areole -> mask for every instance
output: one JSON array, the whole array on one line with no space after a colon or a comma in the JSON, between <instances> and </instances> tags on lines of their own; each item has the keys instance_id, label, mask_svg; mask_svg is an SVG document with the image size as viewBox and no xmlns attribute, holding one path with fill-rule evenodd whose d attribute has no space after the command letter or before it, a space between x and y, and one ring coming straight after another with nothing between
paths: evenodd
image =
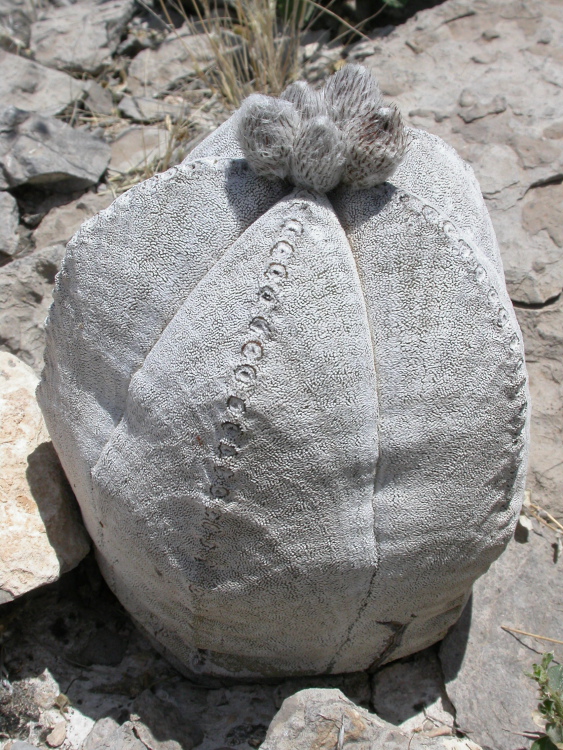
<instances>
[{"instance_id":1,"label":"areole","mask_svg":"<svg viewBox=\"0 0 563 750\"><path fill-rule=\"evenodd\" d=\"M317 91L295 83L278 99L254 95L179 166L134 187L82 227L69 244L47 324L46 365L38 395L51 436L76 494L106 580L142 628L183 671L196 676L239 679L371 669L437 642L458 618L474 581L500 553L512 534L522 499L529 439L528 391L521 336L506 289L494 232L472 171L441 139L403 126L398 110L383 104L376 82L361 66L346 66Z\"/></svg>"}]
</instances>

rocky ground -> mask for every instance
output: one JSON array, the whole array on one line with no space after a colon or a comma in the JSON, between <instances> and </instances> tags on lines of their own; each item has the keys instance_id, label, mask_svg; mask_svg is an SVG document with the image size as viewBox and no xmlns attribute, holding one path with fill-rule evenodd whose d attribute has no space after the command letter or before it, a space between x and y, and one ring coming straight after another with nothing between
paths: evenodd
<instances>
[{"instance_id":1,"label":"rocky ground","mask_svg":"<svg viewBox=\"0 0 563 750\"><path fill-rule=\"evenodd\" d=\"M535 688L526 674L546 649L563 658L562 645L525 635L514 630L563 640L559 519L563 522L563 238L563 7L559 0L448 0L399 26L380 29L353 46L330 45L322 31L305 38L301 51L302 74L312 82L323 80L345 59L361 62L373 70L385 94L397 102L408 122L445 138L472 164L480 181L500 243L509 290L524 334L533 401L532 446L526 513L508 550L478 584L460 622L440 646L367 674L208 689L193 685L165 662L138 631L101 580L80 522L32 394L42 366L43 325L66 242L81 224L134 182L177 163L229 113L220 99L198 74L210 64L212 51L205 36L191 31L174 11L167 20L156 7L135 0L65 1L0 0L0 351L0 499L8 519L0 533L0 748L22 750L29 746L77 749L191 750L327 748L427 747L516 749L528 747L534 730Z\"/></svg>"}]
</instances>

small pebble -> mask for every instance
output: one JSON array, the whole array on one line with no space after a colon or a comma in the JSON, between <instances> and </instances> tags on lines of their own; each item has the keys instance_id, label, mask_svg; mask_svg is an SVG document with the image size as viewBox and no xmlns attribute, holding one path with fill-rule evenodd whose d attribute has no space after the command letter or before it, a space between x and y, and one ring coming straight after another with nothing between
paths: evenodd
<instances>
[{"instance_id":1,"label":"small pebble","mask_svg":"<svg viewBox=\"0 0 563 750\"><path fill-rule=\"evenodd\" d=\"M64 741L66 737L66 723L64 720L57 723L51 731L46 738L46 741L49 746L55 748L61 746Z\"/></svg>"}]
</instances>

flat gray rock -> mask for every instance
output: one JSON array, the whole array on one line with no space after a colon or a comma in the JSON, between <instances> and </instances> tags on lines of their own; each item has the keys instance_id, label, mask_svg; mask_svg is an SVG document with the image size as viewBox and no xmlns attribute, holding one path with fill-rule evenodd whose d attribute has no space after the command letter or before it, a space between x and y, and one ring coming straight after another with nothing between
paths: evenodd
<instances>
[{"instance_id":1,"label":"flat gray rock","mask_svg":"<svg viewBox=\"0 0 563 750\"><path fill-rule=\"evenodd\" d=\"M4 111L4 121L11 117L10 127L5 129L0 138L1 161L8 183L12 187L23 185L52 185L67 191L79 188L87 188L97 183L107 167L110 157L110 146L104 141L85 132L73 128L57 119L26 113L12 108Z\"/></svg>"},{"instance_id":2,"label":"flat gray rock","mask_svg":"<svg viewBox=\"0 0 563 750\"><path fill-rule=\"evenodd\" d=\"M561 613L563 606L563 590L561 586L562 562L554 563L555 534L535 524L525 543L512 541L505 552L474 585L472 601L443 643L440 652L447 693L455 708L458 728L487 750L512 750L529 746L531 742L524 733L538 731L532 719L532 712L537 709L538 697L536 685L527 675L532 669L533 663L540 661L542 652L554 650L559 659L563 658L563 646L507 632L501 626L563 640Z\"/></svg>"},{"instance_id":3,"label":"flat gray rock","mask_svg":"<svg viewBox=\"0 0 563 750\"><path fill-rule=\"evenodd\" d=\"M43 219L33 234L34 241L37 249L41 249L54 244L67 242L86 220L110 205L113 199L112 193L107 190L99 193L87 193L70 203L53 208Z\"/></svg>"},{"instance_id":4,"label":"flat gray rock","mask_svg":"<svg viewBox=\"0 0 563 750\"><path fill-rule=\"evenodd\" d=\"M531 439L531 450L527 484L532 494L532 501L540 505L563 522L563 457L562 453L563 437L563 295L555 301L539 309L516 308L516 312L524 338L532 402Z\"/></svg>"},{"instance_id":5,"label":"flat gray rock","mask_svg":"<svg viewBox=\"0 0 563 750\"><path fill-rule=\"evenodd\" d=\"M85 0L63 7L44 6L39 12L39 18L32 24L31 37L31 49L37 61L50 67L77 72L98 73L108 64L134 11L134 0L115 0L90 2Z\"/></svg>"},{"instance_id":6,"label":"flat gray rock","mask_svg":"<svg viewBox=\"0 0 563 750\"><path fill-rule=\"evenodd\" d=\"M314 688L302 691L286 699L270 725L265 741L261 746L261 750L309 750L353 747L357 750L447 750L480 750L473 742L451 736L433 736L429 733L421 732L415 734L407 733L352 703L338 690L318 689Z\"/></svg>"},{"instance_id":7,"label":"flat gray rock","mask_svg":"<svg viewBox=\"0 0 563 750\"><path fill-rule=\"evenodd\" d=\"M111 91L92 80L85 82L86 95L84 101L84 105L95 115L104 115L108 116L114 114L114 106L113 97Z\"/></svg>"},{"instance_id":8,"label":"flat gray rock","mask_svg":"<svg viewBox=\"0 0 563 750\"><path fill-rule=\"evenodd\" d=\"M135 122L146 123L164 120L168 116L174 121L186 117L187 113L187 108L185 105L167 102L152 98L124 96L119 103L119 110L121 114Z\"/></svg>"},{"instance_id":9,"label":"flat gray rock","mask_svg":"<svg viewBox=\"0 0 563 750\"><path fill-rule=\"evenodd\" d=\"M76 79L61 71L54 70L24 57L0 50L0 101L3 107L13 106L26 111L33 112L46 116L56 116L83 96L87 83Z\"/></svg>"},{"instance_id":10,"label":"flat gray rock","mask_svg":"<svg viewBox=\"0 0 563 750\"><path fill-rule=\"evenodd\" d=\"M196 75L197 71L208 66L213 59L211 46L205 34L192 34L185 26L170 34L156 50L148 49L141 52L133 59L129 68L128 87L134 96L149 97L165 93L175 88L184 81Z\"/></svg>"},{"instance_id":11,"label":"flat gray rock","mask_svg":"<svg viewBox=\"0 0 563 750\"><path fill-rule=\"evenodd\" d=\"M30 29L33 16L33 7L31 3L26 0L4 0L0 5L0 48L19 54L28 48L30 40Z\"/></svg>"},{"instance_id":12,"label":"flat gray rock","mask_svg":"<svg viewBox=\"0 0 563 750\"><path fill-rule=\"evenodd\" d=\"M45 248L20 259L15 260L0 269L0 349L16 355L39 374L43 366L43 352L45 344L44 324L52 299L52 291L55 277L63 257L65 249L63 243Z\"/></svg>"},{"instance_id":13,"label":"flat gray rock","mask_svg":"<svg viewBox=\"0 0 563 750\"><path fill-rule=\"evenodd\" d=\"M132 126L120 134L111 144L111 156L109 167L109 173L125 174L132 171L148 167L156 160L160 159L166 151L169 135L165 129L154 126L141 127L137 126Z\"/></svg>"},{"instance_id":14,"label":"flat gray rock","mask_svg":"<svg viewBox=\"0 0 563 750\"><path fill-rule=\"evenodd\" d=\"M0 253L10 256L16 252L18 246L19 238L17 232L19 221L19 212L16 200L10 193L4 191L0 191Z\"/></svg>"},{"instance_id":15,"label":"flat gray rock","mask_svg":"<svg viewBox=\"0 0 563 750\"><path fill-rule=\"evenodd\" d=\"M101 719L96 724L82 746L81 750L147 750L147 746L152 750L160 750L159 743L155 743L154 746L148 746L142 742L136 734L133 722L126 722L121 726L117 724L110 719ZM192 745L188 745L186 750L191 750Z\"/></svg>"}]
</instances>

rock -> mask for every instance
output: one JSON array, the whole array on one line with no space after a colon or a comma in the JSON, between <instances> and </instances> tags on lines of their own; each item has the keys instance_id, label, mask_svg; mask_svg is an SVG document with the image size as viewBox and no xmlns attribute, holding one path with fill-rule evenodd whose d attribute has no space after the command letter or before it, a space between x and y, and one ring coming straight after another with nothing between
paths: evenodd
<instances>
[{"instance_id":1,"label":"rock","mask_svg":"<svg viewBox=\"0 0 563 750\"><path fill-rule=\"evenodd\" d=\"M98 720L94 725L81 746L81 750L96 750L104 746L111 737L112 735L116 734L120 726L112 717L105 717Z\"/></svg>"},{"instance_id":2,"label":"rock","mask_svg":"<svg viewBox=\"0 0 563 750\"><path fill-rule=\"evenodd\" d=\"M16 252L18 246L19 238L17 231L19 223L19 211L16 201L10 193L4 191L0 191L0 253L11 256Z\"/></svg>"},{"instance_id":3,"label":"rock","mask_svg":"<svg viewBox=\"0 0 563 750\"><path fill-rule=\"evenodd\" d=\"M563 522L563 505L561 495L563 484L563 363L546 360L538 363L530 362L528 366L532 403L531 450L527 484L532 493L532 500Z\"/></svg>"},{"instance_id":4,"label":"rock","mask_svg":"<svg viewBox=\"0 0 563 750\"><path fill-rule=\"evenodd\" d=\"M205 34L192 34L187 27L183 27L169 35L156 50L148 49L141 52L133 59L129 68L128 87L133 95L137 97L152 97L176 89L181 83L190 78L196 76L198 72L208 66L213 59L213 52L208 39Z\"/></svg>"},{"instance_id":5,"label":"rock","mask_svg":"<svg viewBox=\"0 0 563 750\"><path fill-rule=\"evenodd\" d=\"M8 743L4 746L4 750L37 750L37 746L28 743L20 740L14 742Z\"/></svg>"},{"instance_id":6,"label":"rock","mask_svg":"<svg viewBox=\"0 0 563 750\"><path fill-rule=\"evenodd\" d=\"M111 91L103 87L94 81L85 81L86 96L84 100L84 105L95 115L104 115L109 116L114 113L114 106L113 97Z\"/></svg>"},{"instance_id":7,"label":"rock","mask_svg":"<svg viewBox=\"0 0 563 750\"><path fill-rule=\"evenodd\" d=\"M0 348L17 356L39 373L43 366L43 352L45 344L44 324L52 299L52 291L55 277L65 252L64 245L60 244L42 249L0 268Z\"/></svg>"},{"instance_id":8,"label":"rock","mask_svg":"<svg viewBox=\"0 0 563 750\"><path fill-rule=\"evenodd\" d=\"M527 484L532 493L533 502L537 503L563 522L563 465L561 449L563 440L563 294L552 303L538 309L521 307L516 310L524 338L532 401L531 450Z\"/></svg>"},{"instance_id":9,"label":"rock","mask_svg":"<svg viewBox=\"0 0 563 750\"><path fill-rule=\"evenodd\" d=\"M499 114L505 111L507 107L506 97L497 94L490 102L477 101L471 106L460 110L459 115L466 123L469 123L492 114Z\"/></svg>"},{"instance_id":10,"label":"rock","mask_svg":"<svg viewBox=\"0 0 563 750\"><path fill-rule=\"evenodd\" d=\"M390 34L371 42L371 56L365 56L366 41L357 45L366 66L371 67L379 77L385 94L395 97L400 108L416 126L424 128L448 141L474 166L484 192L503 255L509 291L514 302L542 304L563 289L563 253L561 249L561 221L555 218L561 185L534 188L557 180L563 171L563 97L559 96L563 81L563 60L554 41L546 42L546 32L555 40L563 36L563 5L534 0L516 4L511 0L448 0L438 6L418 13ZM512 10L517 7L523 10L520 15ZM354 60L354 46L349 55Z\"/></svg>"},{"instance_id":11,"label":"rock","mask_svg":"<svg viewBox=\"0 0 563 750\"><path fill-rule=\"evenodd\" d=\"M373 707L378 716L406 731L428 731L438 727L454 727L454 719L450 704L446 694L439 661L435 649L429 649L416 654L407 660L393 663L379 670L372 678L372 701Z\"/></svg>"},{"instance_id":12,"label":"rock","mask_svg":"<svg viewBox=\"0 0 563 750\"><path fill-rule=\"evenodd\" d=\"M60 575L76 566L89 551L89 541L79 518L79 514L48 435L34 395L38 379L30 368L11 354L0 352L0 423L1 427L0 450L0 500L3 520L0 530L0 603L10 601L32 589L57 580Z\"/></svg>"},{"instance_id":13,"label":"rock","mask_svg":"<svg viewBox=\"0 0 563 750\"><path fill-rule=\"evenodd\" d=\"M45 217L33 234L36 247L42 248L59 243L66 243L75 233L86 220L110 205L113 199L112 193L108 190L100 193L87 193L68 204L53 208Z\"/></svg>"},{"instance_id":14,"label":"rock","mask_svg":"<svg viewBox=\"0 0 563 750\"><path fill-rule=\"evenodd\" d=\"M29 45L31 33L31 17L33 14L33 8L26 8L24 3L10 2L10 0L4 1L0 7L0 48L18 54L24 51Z\"/></svg>"},{"instance_id":15,"label":"rock","mask_svg":"<svg viewBox=\"0 0 563 750\"><path fill-rule=\"evenodd\" d=\"M88 736L83 745L81 750L148 750L161 750L158 746L152 747L145 744L136 736L134 723L130 722L126 722L120 726L116 726L112 731L108 721L93 737ZM94 732L101 722L97 722L92 732ZM192 750L190 745L186 750Z\"/></svg>"},{"instance_id":16,"label":"rock","mask_svg":"<svg viewBox=\"0 0 563 750\"><path fill-rule=\"evenodd\" d=\"M136 122L146 123L163 120L168 116L174 121L187 117L186 116L187 109L185 105L149 98L125 96L121 100L119 104L120 113Z\"/></svg>"},{"instance_id":17,"label":"rock","mask_svg":"<svg viewBox=\"0 0 563 750\"><path fill-rule=\"evenodd\" d=\"M561 280L560 268L563 252L553 241L546 230L531 234L525 228L522 213L534 200L534 194L541 191L532 189L515 205L498 214L496 220L496 233L500 247L510 247L510 252L504 254L503 262L507 284L515 301L519 302L519 298L526 298L525 304L543 305L561 292ZM544 195L538 196L543 201Z\"/></svg>"},{"instance_id":18,"label":"rock","mask_svg":"<svg viewBox=\"0 0 563 750\"><path fill-rule=\"evenodd\" d=\"M169 135L166 130L155 127L131 127L118 136L111 145L111 159L109 165L109 171L114 173L123 174L146 167L156 160L161 158L165 154L169 139Z\"/></svg>"},{"instance_id":19,"label":"rock","mask_svg":"<svg viewBox=\"0 0 563 750\"><path fill-rule=\"evenodd\" d=\"M31 677L30 682L34 688L33 693L35 703L40 709L47 710L52 709L56 704L57 698L60 694L59 686L53 676L48 669L44 669L43 672L36 677Z\"/></svg>"},{"instance_id":20,"label":"rock","mask_svg":"<svg viewBox=\"0 0 563 750\"><path fill-rule=\"evenodd\" d=\"M66 723L64 720L57 722L51 731L46 738L46 742L50 747L55 748L60 747L66 739Z\"/></svg>"},{"instance_id":21,"label":"rock","mask_svg":"<svg viewBox=\"0 0 563 750\"><path fill-rule=\"evenodd\" d=\"M537 709L538 695L535 683L528 676L534 662L538 662L542 651L554 650L560 660L563 656L563 646L504 631L503 626L562 640L563 630L560 613L563 607L563 591L561 585L562 561L554 563L555 534L535 523L526 543L511 542L505 552L474 585L472 601L468 604L460 620L444 640L440 652L447 693L456 711L456 725L473 740L488 750L512 750L516 747L529 747L530 741L522 733L537 731L531 715Z\"/></svg>"},{"instance_id":22,"label":"rock","mask_svg":"<svg viewBox=\"0 0 563 750\"><path fill-rule=\"evenodd\" d=\"M204 739L201 730L171 703L160 700L150 689L144 691L135 701L133 705L134 714L130 715L136 734L146 746L152 750L190 750Z\"/></svg>"},{"instance_id":23,"label":"rock","mask_svg":"<svg viewBox=\"0 0 563 750\"><path fill-rule=\"evenodd\" d=\"M0 147L4 146L2 162L9 185L13 187L24 185L50 185L68 191L78 188L87 188L97 183L107 167L110 157L110 148L105 142L85 132L77 130L54 118L48 118L11 109L4 111L4 121L10 120L9 132L3 131Z\"/></svg>"},{"instance_id":24,"label":"rock","mask_svg":"<svg viewBox=\"0 0 563 750\"><path fill-rule=\"evenodd\" d=\"M424 748L440 750L478 750L477 746L466 740L443 736L431 737L423 732L411 734L402 731L352 703L338 690L309 689L300 692L286 699L270 725L265 741L261 746L261 750L309 750L341 748L352 746L358 750L415 750Z\"/></svg>"},{"instance_id":25,"label":"rock","mask_svg":"<svg viewBox=\"0 0 563 750\"><path fill-rule=\"evenodd\" d=\"M522 212L522 224L529 234L536 235L540 232L544 231L561 253L563 249L563 226L561 222L561 208L563 204L563 183L554 185L547 185L541 188L529 192L526 197L531 196L523 205Z\"/></svg>"},{"instance_id":26,"label":"rock","mask_svg":"<svg viewBox=\"0 0 563 750\"><path fill-rule=\"evenodd\" d=\"M365 672L357 672L335 675L315 676L314 681L314 686L320 688L337 688L352 702L365 708L371 706L372 694L370 683L370 676ZM311 687L312 682L311 678L303 677L287 679L277 686L274 692L275 707L279 709L285 699L299 691Z\"/></svg>"},{"instance_id":27,"label":"rock","mask_svg":"<svg viewBox=\"0 0 563 750\"><path fill-rule=\"evenodd\" d=\"M32 24L30 47L37 61L51 67L77 72L84 72L96 75L110 62L109 58L118 46L121 36L134 12L134 0L98 0L94 2L82 1L62 7L44 6L39 12L39 19Z\"/></svg>"},{"instance_id":28,"label":"rock","mask_svg":"<svg viewBox=\"0 0 563 750\"><path fill-rule=\"evenodd\" d=\"M51 69L29 59L0 50L0 101L3 107L13 107L47 116L57 115L83 96L87 87L86 82L78 80L63 72Z\"/></svg>"}]
</instances>

